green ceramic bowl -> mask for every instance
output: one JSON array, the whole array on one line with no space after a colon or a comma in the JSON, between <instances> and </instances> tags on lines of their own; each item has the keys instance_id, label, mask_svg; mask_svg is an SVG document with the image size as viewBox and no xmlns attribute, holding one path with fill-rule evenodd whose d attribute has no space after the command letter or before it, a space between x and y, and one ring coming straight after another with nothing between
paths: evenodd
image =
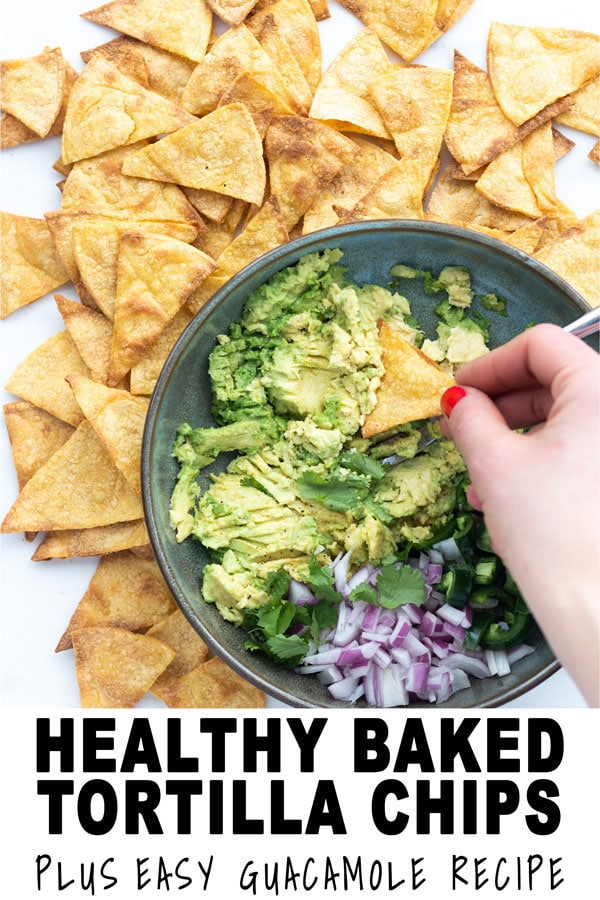
<instances>
[{"instance_id":1,"label":"green ceramic bowl","mask_svg":"<svg viewBox=\"0 0 600 900\"><path fill-rule=\"evenodd\" d=\"M317 232L282 245L244 268L211 298L177 341L159 378L149 408L142 449L142 479L143 499L150 538L158 563L179 607L208 646L236 671L277 700L295 707L348 707L347 703L333 701L316 678L298 675L243 649L244 631L222 619L214 605L203 602L200 587L203 566L209 561L208 552L192 538L177 544L168 519L169 501L179 466L170 454L179 424L185 421L195 427L214 425L211 415L211 389L207 371L208 357L217 336L228 331L230 324L238 319L249 293L279 270L295 263L302 255L327 248L341 248L351 281L387 285L391 266L400 263L437 272L447 265L464 265L469 269L476 294L492 292L508 298L509 317L493 314L493 344L505 342L533 321L565 324L590 307L572 287L530 256L490 237L450 225L408 220L385 221L348 224ZM453 695L443 706L461 708L498 706L536 686L559 668L540 632L532 636L536 651L518 662L508 676L472 681L472 687ZM426 330L434 337L436 316L415 298L411 308ZM223 453L215 465L223 469L231 457ZM405 281L404 291L411 300L411 281ZM417 298L420 284L415 284Z\"/></svg>"}]
</instances>

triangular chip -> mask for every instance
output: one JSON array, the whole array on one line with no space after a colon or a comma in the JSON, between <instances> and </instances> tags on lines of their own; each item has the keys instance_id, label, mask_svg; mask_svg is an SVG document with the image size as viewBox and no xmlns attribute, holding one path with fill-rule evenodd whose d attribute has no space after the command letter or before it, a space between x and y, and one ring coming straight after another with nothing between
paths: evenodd
<instances>
[{"instance_id":1,"label":"triangular chip","mask_svg":"<svg viewBox=\"0 0 600 900\"><path fill-rule=\"evenodd\" d=\"M48 48L36 56L25 58L4 60L0 62L0 82L1 86L0 105L3 111L12 114L27 127L41 137L47 136L59 114L63 100L65 85L65 61L60 48Z\"/></svg>"},{"instance_id":2,"label":"triangular chip","mask_svg":"<svg viewBox=\"0 0 600 900\"><path fill-rule=\"evenodd\" d=\"M110 388L80 376L68 376L67 380L73 390L75 397L83 412L107 450L118 469L125 477L135 493L141 494L141 475L140 468L142 437L148 406L147 400L133 395L126 390Z\"/></svg>"},{"instance_id":3,"label":"triangular chip","mask_svg":"<svg viewBox=\"0 0 600 900\"><path fill-rule=\"evenodd\" d=\"M596 164L600 165L600 140L597 140L588 154L588 158Z\"/></svg>"},{"instance_id":4,"label":"triangular chip","mask_svg":"<svg viewBox=\"0 0 600 900\"><path fill-rule=\"evenodd\" d=\"M2 523L2 532L37 531L86 528L143 518L142 502L115 466L90 424L84 420L66 443L33 475L25 485Z\"/></svg>"},{"instance_id":5,"label":"triangular chip","mask_svg":"<svg viewBox=\"0 0 600 900\"><path fill-rule=\"evenodd\" d=\"M222 106L234 103L241 103L247 107L252 117L259 135L263 138L274 115L284 115L290 110L279 98L247 73L243 73L235 78L228 89L224 91L218 105Z\"/></svg>"},{"instance_id":6,"label":"triangular chip","mask_svg":"<svg viewBox=\"0 0 600 900\"><path fill-rule=\"evenodd\" d=\"M600 76L597 76L573 94L571 98L574 104L564 112L558 115L554 121L558 124L562 124L587 133L598 136L600 135Z\"/></svg>"},{"instance_id":7,"label":"triangular chip","mask_svg":"<svg viewBox=\"0 0 600 900\"><path fill-rule=\"evenodd\" d=\"M574 287L592 307L600 306L600 261L598 251L600 244L600 210L595 210L576 224L565 230L554 240L549 242L533 255Z\"/></svg>"},{"instance_id":8,"label":"triangular chip","mask_svg":"<svg viewBox=\"0 0 600 900\"><path fill-rule=\"evenodd\" d=\"M107 384L111 342L112 343L112 322L101 313L88 308L81 303L72 300L61 295L55 295L55 302L67 329L82 359L90 371L93 380L103 384Z\"/></svg>"},{"instance_id":9,"label":"triangular chip","mask_svg":"<svg viewBox=\"0 0 600 900\"><path fill-rule=\"evenodd\" d=\"M246 23L252 31L261 29L265 18L270 17L276 24L279 31L291 48L302 70L307 83L313 94L322 76L322 57L319 31L316 22L317 17L312 3L307 0L278 0L278 2L268 3L265 9L254 13Z\"/></svg>"},{"instance_id":10,"label":"triangular chip","mask_svg":"<svg viewBox=\"0 0 600 900\"><path fill-rule=\"evenodd\" d=\"M193 121L193 117L182 108L156 93L145 89L137 82L122 73L101 55L95 55L88 63L71 90L63 128L62 159L67 164L154 136L174 131Z\"/></svg>"},{"instance_id":11,"label":"triangular chip","mask_svg":"<svg viewBox=\"0 0 600 900\"><path fill-rule=\"evenodd\" d=\"M84 18L137 38L141 41L198 62L203 59L211 35L212 23L212 13L209 6L202 0L113 0L115 1L81 14Z\"/></svg>"},{"instance_id":12,"label":"triangular chip","mask_svg":"<svg viewBox=\"0 0 600 900\"><path fill-rule=\"evenodd\" d=\"M401 159L408 157L419 160L421 171L421 184L424 191L437 163L451 106L453 73L448 70L425 66L411 67L395 67L371 83L371 93L384 122L392 138Z\"/></svg>"},{"instance_id":13,"label":"triangular chip","mask_svg":"<svg viewBox=\"0 0 600 900\"><path fill-rule=\"evenodd\" d=\"M395 161L349 212L339 218L342 223L368 219L423 218L423 203L424 187L422 181L423 174L420 159L408 158Z\"/></svg>"},{"instance_id":14,"label":"triangular chip","mask_svg":"<svg viewBox=\"0 0 600 900\"><path fill-rule=\"evenodd\" d=\"M434 32L438 0L384 0L340 0L340 4L351 11L363 22L374 29L381 40L405 60L411 61L431 44L440 32Z\"/></svg>"},{"instance_id":15,"label":"triangular chip","mask_svg":"<svg viewBox=\"0 0 600 900\"><path fill-rule=\"evenodd\" d=\"M337 127L388 139L390 135L370 92L370 86L374 80L389 71L392 65L380 40L372 29L366 28L353 37L334 59L324 73L315 92L309 115L313 118Z\"/></svg>"},{"instance_id":16,"label":"triangular chip","mask_svg":"<svg viewBox=\"0 0 600 900\"><path fill-rule=\"evenodd\" d=\"M225 22L230 25L238 25L243 22L250 12L257 5L258 0L206 0L207 4L213 11L218 16Z\"/></svg>"},{"instance_id":17,"label":"triangular chip","mask_svg":"<svg viewBox=\"0 0 600 900\"><path fill-rule=\"evenodd\" d=\"M265 138L265 155L268 160L271 192L278 200L288 231L293 227L312 204L322 188L332 180L335 176L357 153L357 147L352 141L328 126L315 120L298 117L283 116L274 118Z\"/></svg>"},{"instance_id":18,"label":"triangular chip","mask_svg":"<svg viewBox=\"0 0 600 900\"><path fill-rule=\"evenodd\" d=\"M174 317L187 298L214 268L214 260L193 246L164 236L124 233L120 239L117 269L117 289L113 339L110 358L108 384L115 387Z\"/></svg>"},{"instance_id":19,"label":"triangular chip","mask_svg":"<svg viewBox=\"0 0 600 900\"><path fill-rule=\"evenodd\" d=\"M98 625L113 626L133 631L150 628L174 613L175 603L155 560L142 559L128 550L101 559L84 595L79 602L70 620L67 628L56 648L57 652L72 647L72 633L78 628ZM161 639L157 633L156 638Z\"/></svg>"},{"instance_id":20,"label":"triangular chip","mask_svg":"<svg viewBox=\"0 0 600 900\"><path fill-rule=\"evenodd\" d=\"M531 221L527 216L498 206L493 204L479 193L472 182L453 178L451 171L445 169L437 180L428 200L427 209L427 216L442 221L455 223L472 222L477 225L501 229L508 232L512 231Z\"/></svg>"},{"instance_id":21,"label":"triangular chip","mask_svg":"<svg viewBox=\"0 0 600 900\"><path fill-rule=\"evenodd\" d=\"M79 687L81 706L85 708L132 708L137 704L174 657L174 651L154 638L110 626L98 625L77 629L73 634L73 644L77 679Z\"/></svg>"},{"instance_id":22,"label":"triangular chip","mask_svg":"<svg viewBox=\"0 0 600 900\"><path fill-rule=\"evenodd\" d=\"M233 198L226 195L203 189L184 187L183 191L189 201L192 205L202 216L207 218L212 222L222 222L231 208L232 204L235 202Z\"/></svg>"},{"instance_id":23,"label":"triangular chip","mask_svg":"<svg viewBox=\"0 0 600 900\"><path fill-rule=\"evenodd\" d=\"M504 113L514 124L519 125L536 115L544 107L558 99L576 91L600 73L600 36L585 32L561 28L520 26L493 22L488 33L487 65L495 96Z\"/></svg>"},{"instance_id":24,"label":"triangular chip","mask_svg":"<svg viewBox=\"0 0 600 900\"><path fill-rule=\"evenodd\" d=\"M33 475L69 438L73 432L73 427L26 401L14 401L4 405L4 416L11 446L13 461L17 477L20 490Z\"/></svg>"},{"instance_id":25,"label":"triangular chip","mask_svg":"<svg viewBox=\"0 0 600 900\"><path fill-rule=\"evenodd\" d=\"M77 557L102 556L133 548L149 547L149 538L143 518L133 521L89 528L48 532L37 547L32 557L34 561L53 559L58 558L62 559Z\"/></svg>"},{"instance_id":26,"label":"triangular chip","mask_svg":"<svg viewBox=\"0 0 600 900\"><path fill-rule=\"evenodd\" d=\"M261 708L265 706L265 697L263 692L246 681L218 657L214 656L182 676L153 684L152 691L171 708Z\"/></svg>"},{"instance_id":27,"label":"triangular chip","mask_svg":"<svg viewBox=\"0 0 600 900\"><path fill-rule=\"evenodd\" d=\"M266 171L263 156L262 142L249 111L242 103L233 103L219 108L187 126L126 158L122 170L124 174L170 182L189 187L206 189L257 204L262 202L266 181Z\"/></svg>"},{"instance_id":28,"label":"triangular chip","mask_svg":"<svg viewBox=\"0 0 600 900\"><path fill-rule=\"evenodd\" d=\"M19 119L8 113L3 113L0 122L0 149L6 149L33 141L40 140L40 134L28 127ZM59 135L62 131L68 98L71 89L79 74L77 70L65 61L64 66L64 81L62 102L57 116L45 136L49 137Z\"/></svg>"},{"instance_id":29,"label":"triangular chip","mask_svg":"<svg viewBox=\"0 0 600 900\"><path fill-rule=\"evenodd\" d=\"M77 426L84 418L65 379L67 374L79 374L89 377L90 373L67 330L63 330L48 338L19 364L10 377L6 385L6 389L73 426Z\"/></svg>"},{"instance_id":30,"label":"triangular chip","mask_svg":"<svg viewBox=\"0 0 600 900\"><path fill-rule=\"evenodd\" d=\"M241 226L250 206L246 202L239 200L234 200L232 205L222 220L208 222L206 230L194 241L194 245L216 260L231 242Z\"/></svg>"},{"instance_id":31,"label":"triangular chip","mask_svg":"<svg viewBox=\"0 0 600 900\"><path fill-rule=\"evenodd\" d=\"M177 609L161 621L151 627L147 633L171 647L177 654L169 666L153 686L153 692L162 685L189 672L212 656L209 649L180 610Z\"/></svg>"},{"instance_id":32,"label":"triangular chip","mask_svg":"<svg viewBox=\"0 0 600 900\"><path fill-rule=\"evenodd\" d=\"M4 318L14 311L36 300L65 283L69 277L56 250L52 235L45 220L18 215L7 212L0 212L0 229L2 237L0 244L0 318Z\"/></svg>"},{"instance_id":33,"label":"triangular chip","mask_svg":"<svg viewBox=\"0 0 600 900\"><path fill-rule=\"evenodd\" d=\"M363 438L387 431L398 425L441 414L440 399L444 390L455 383L453 378L420 350L408 342L394 329L383 321L379 325L379 334L384 372L378 389L374 409L366 416L362 429Z\"/></svg>"},{"instance_id":34,"label":"triangular chip","mask_svg":"<svg viewBox=\"0 0 600 900\"><path fill-rule=\"evenodd\" d=\"M299 60L287 40L284 33L275 17L272 13L267 12L248 24L260 44L273 60L278 70L283 74L288 90L294 98L294 109L303 114L307 114L310 107L313 95L306 79Z\"/></svg>"}]
</instances>

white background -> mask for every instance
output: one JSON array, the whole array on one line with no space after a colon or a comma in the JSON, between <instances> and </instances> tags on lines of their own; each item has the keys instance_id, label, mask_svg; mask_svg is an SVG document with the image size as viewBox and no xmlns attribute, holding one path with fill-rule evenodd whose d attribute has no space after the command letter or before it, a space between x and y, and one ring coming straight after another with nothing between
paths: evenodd
<instances>
[{"instance_id":1,"label":"white background","mask_svg":"<svg viewBox=\"0 0 600 900\"><path fill-rule=\"evenodd\" d=\"M79 702L71 650L56 655L53 650L94 571L96 560L30 562L34 547L19 534L1 537L1 668L0 703L6 707L77 707ZM516 24L556 26L599 32L600 20L597 6L587 0L501 0L477 0L462 20L416 61L451 69L455 47L481 68L486 68L486 38L492 20ZM95 6L82 0L61 0L52 4L41 0L5 0L0 15L0 59L34 56L46 46L61 46L67 59L79 70L83 67L78 53L112 38L115 33L80 18L78 14ZM58 137L1 152L0 208L11 212L41 218L45 212L60 207L60 195L55 183L61 178L51 167L61 153ZM17 364L41 342L64 326L51 295L17 312L0 324L0 384L4 385ZM556 173L559 198L581 217L600 206L599 170L586 157L595 140L590 136L564 128L564 132L577 143L575 148L558 163ZM581 695L563 670L509 706L516 707L583 707ZM330 0L331 18L319 24L325 66L362 26L353 16ZM0 517L4 516L16 497L17 485L4 424L0 426ZM150 697L142 701L142 706L161 705ZM4 393L2 403L16 399ZM76 298L71 288L60 291Z\"/></svg>"}]
</instances>

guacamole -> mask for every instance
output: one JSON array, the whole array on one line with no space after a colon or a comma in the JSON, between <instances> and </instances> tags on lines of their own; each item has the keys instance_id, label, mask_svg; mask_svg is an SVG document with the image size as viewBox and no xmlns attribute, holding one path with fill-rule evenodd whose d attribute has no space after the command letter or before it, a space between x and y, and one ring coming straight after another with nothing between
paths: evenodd
<instances>
[{"instance_id":1,"label":"guacamole","mask_svg":"<svg viewBox=\"0 0 600 900\"><path fill-rule=\"evenodd\" d=\"M415 422L369 440L361 438L361 423L374 404L383 370L376 323L382 319L447 368L486 351L487 322L468 312L473 294L467 269L449 265L436 277L400 264L392 270L390 288L348 282L339 249L308 254L251 293L239 321L218 338L209 360L215 427L197 428L186 422L179 428L172 452L181 465L171 501L170 519L178 540L196 539L211 551L213 561L203 569L202 593L205 601L214 602L225 619L243 624L248 612L263 607L283 584L315 580L315 572L346 553L351 571L368 561L377 564L410 547L431 543L452 517L465 466L453 443L444 437L436 422ZM435 301L439 320L438 335L426 337L399 288L403 278L423 278L423 293L443 296ZM201 490L198 476L224 451L236 451L224 472L209 473L209 488ZM434 440L420 452L421 438L427 430Z\"/></svg>"}]
</instances>

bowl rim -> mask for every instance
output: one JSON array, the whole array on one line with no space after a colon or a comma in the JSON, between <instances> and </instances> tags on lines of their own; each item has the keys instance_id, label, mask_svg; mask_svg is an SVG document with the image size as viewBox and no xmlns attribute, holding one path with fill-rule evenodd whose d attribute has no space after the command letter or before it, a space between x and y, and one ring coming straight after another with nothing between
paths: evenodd
<instances>
[{"instance_id":1,"label":"bowl rim","mask_svg":"<svg viewBox=\"0 0 600 900\"><path fill-rule=\"evenodd\" d=\"M142 503L151 546L160 569L179 609L213 652L246 680L273 698L295 708L340 708L328 703L311 703L290 693L263 674L259 675L249 669L224 645L213 638L181 588L164 546L155 514L150 472L154 463L154 439L163 396L182 352L195 337L204 324L240 285L259 271L273 269L265 276L265 280L281 268L295 263L302 255L322 249L322 244L337 238L342 239L347 233L418 232L433 232L480 245L485 249L505 256L518 264L525 264L560 291L583 313L592 307L569 283L543 263L525 252L493 236L458 225L426 220L400 219L380 219L354 222L318 230L291 240L268 251L242 268L223 284L194 316L173 345L160 373L150 399L142 436L141 465ZM561 663L554 656L523 681L510 687L500 685L484 702L466 704L460 708L494 708L520 697L560 670ZM407 706L411 709L446 708L445 703ZM353 704L343 708L354 709Z\"/></svg>"}]
</instances>

